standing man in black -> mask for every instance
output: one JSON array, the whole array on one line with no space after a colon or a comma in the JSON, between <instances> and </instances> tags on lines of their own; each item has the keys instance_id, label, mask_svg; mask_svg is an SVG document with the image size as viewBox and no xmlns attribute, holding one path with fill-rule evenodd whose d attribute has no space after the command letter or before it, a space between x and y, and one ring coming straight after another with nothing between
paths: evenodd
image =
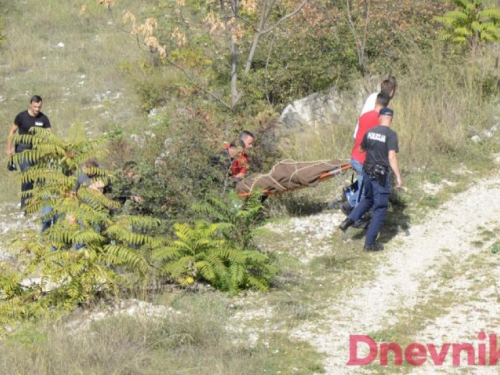
<instances>
[{"instance_id":1,"label":"standing man in black","mask_svg":"<svg viewBox=\"0 0 500 375\"><path fill-rule=\"evenodd\" d=\"M20 135L30 134L30 129L34 127L51 130L51 125L48 117L41 112L42 104L42 98L35 94L30 100L29 106L28 110L22 112L17 115L10 130L8 139L7 141L6 154L10 155L14 152L19 153L32 148L32 144L23 144L21 143L13 146L12 137L16 132ZM33 181L22 182L21 189L23 193L33 189ZM26 157L21 161L20 168L22 172L31 166ZM23 195L21 198L21 210L25 210L27 196Z\"/></svg>"},{"instance_id":2,"label":"standing man in black","mask_svg":"<svg viewBox=\"0 0 500 375\"><path fill-rule=\"evenodd\" d=\"M379 121L380 125L369 130L365 135L360 146L360 151L367 153L364 165L364 173L363 181L365 197L344 221L340 226L341 231L345 231L363 216L367 212L373 207L372 218L367 233L365 241L364 251L378 251L383 249L382 245L375 242L386 215L390 191L390 169L392 169L397 179L396 188L400 189L403 184L400 173L396 154L399 150L397 134L390 128L393 116L393 110L389 108L381 108L379 115Z\"/></svg>"}]
</instances>

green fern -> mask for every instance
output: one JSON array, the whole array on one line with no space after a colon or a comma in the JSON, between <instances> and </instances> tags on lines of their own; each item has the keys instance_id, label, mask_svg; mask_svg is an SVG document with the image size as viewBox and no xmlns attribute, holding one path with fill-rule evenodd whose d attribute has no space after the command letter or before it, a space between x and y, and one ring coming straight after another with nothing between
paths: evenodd
<instances>
[{"instance_id":1,"label":"green fern","mask_svg":"<svg viewBox=\"0 0 500 375\"><path fill-rule=\"evenodd\" d=\"M264 291L269 288L269 279L278 271L271 263L267 255L254 251L246 251L233 247L230 241L224 238L223 233L227 226L223 224L211 224L205 221L198 221L193 227L187 224L175 224L174 228L177 239L171 242L168 246L156 249L153 254L153 259L159 263L163 274L173 279L183 285L192 283L196 281L205 281L222 290L236 293L242 288L254 287Z\"/></svg>"},{"instance_id":2,"label":"green fern","mask_svg":"<svg viewBox=\"0 0 500 375\"><path fill-rule=\"evenodd\" d=\"M246 249L252 247L252 242L255 236L255 229L262 223L263 206L260 201L260 194L256 193L244 200L239 197L233 192L226 197L221 198L213 197L207 198L207 202L200 204L196 204L192 206L193 211L199 214L204 218L208 218L212 221L217 223L225 238L232 246Z\"/></svg>"},{"instance_id":3,"label":"green fern","mask_svg":"<svg viewBox=\"0 0 500 375\"><path fill-rule=\"evenodd\" d=\"M499 31L500 23L500 10L496 8L486 8L484 0L452 0L458 9L445 13L442 17L435 17L435 20L444 26L440 33L439 39L445 41L451 41L456 44L461 45L468 45L473 54L481 43L496 42L500 41L500 35Z\"/></svg>"}]
</instances>

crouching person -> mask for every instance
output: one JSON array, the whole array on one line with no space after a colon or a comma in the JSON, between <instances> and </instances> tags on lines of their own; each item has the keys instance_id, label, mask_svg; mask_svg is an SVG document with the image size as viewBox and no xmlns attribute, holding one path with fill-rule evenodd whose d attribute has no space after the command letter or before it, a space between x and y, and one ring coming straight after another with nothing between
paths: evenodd
<instances>
[{"instance_id":1,"label":"crouching person","mask_svg":"<svg viewBox=\"0 0 500 375\"><path fill-rule=\"evenodd\" d=\"M245 177L245 176L249 162L249 158L247 151L252 147L256 137L249 131L243 131L236 140L226 145L220 153L210 158L211 165L221 169L224 175L224 184L226 187L227 184L234 185Z\"/></svg>"},{"instance_id":2,"label":"crouching person","mask_svg":"<svg viewBox=\"0 0 500 375\"><path fill-rule=\"evenodd\" d=\"M72 192L74 195L79 197L80 203L79 201L80 206L84 205L89 207L84 210L91 212L98 213L104 206L104 204L99 197L97 201L93 201L92 195L98 192L97 196L105 199L103 194L110 188L110 181L105 177L99 175L99 170L103 168L95 157L90 159L86 160L81 172L78 176L76 185ZM67 221L69 225L78 224L82 231L87 228L83 219L72 215L67 215ZM98 222L87 223L88 226L93 228L94 231L99 233L103 229ZM84 187L94 192L89 195L80 197L79 190ZM78 243L73 245L76 250L82 249L86 245Z\"/></svg>"},{"instance_id":3,"label":"crouching person","mask_svg":"<svg viewBox=\"0 0 500 375\"><path fill-rule=\"evenodd\" d=\"M345 231L363 216L367 212L373 207L372 218L366 235L364 251L378 251L383 249L383 245L376 243L376 239L386 216L390 192L390 169L392 169L397 179L396 188L401 188L403 183L401 177L396 154L399 150L397 134L390 128L393 117L393 110L389 108L384 108L380 110L380 125L373 128L366 133L361 143L360 148L360 152L366 152L366 160L364 166L364 175L363 179L364 191L364 197L358 205L340 225L340 230Z\"/></svg>"}]
</instances>

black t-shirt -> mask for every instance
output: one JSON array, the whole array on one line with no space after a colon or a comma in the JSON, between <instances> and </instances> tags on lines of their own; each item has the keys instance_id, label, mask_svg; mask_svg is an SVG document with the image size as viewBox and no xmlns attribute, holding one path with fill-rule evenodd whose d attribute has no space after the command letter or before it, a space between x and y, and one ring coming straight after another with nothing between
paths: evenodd
<instances>
[{"instance_id":1,"label":"black t-shirt","mask_svg":"<svg viewBox=\"0 0 500 375\"><path fill-rule=\"evenodd\" d=\"M389 151L394 150L395 152L399 152L398 141L397 134L387 126L381 126L379 125L369 130L365 135L361 144L361 147L366 150L367 155L364 165L364 169L369 172L377 165L385 166L386 170L390 168L389 157L388 158Z\"/></svg>"},{"instance_id":2,"label":"black t-shirt","mask_svg":"<svg viewBox=\"0 0 500 375\"><path fill-rule=\"evenodd\" d=\"M48 117L41 112L36 116L34 117L29 114L28 109L18 114L14 120L14 124L18 126L18 135L24 135L29 134L29 130L33 127L39 127L47 129L52 127L48 118Z\"/></svg>"}]
</instances>

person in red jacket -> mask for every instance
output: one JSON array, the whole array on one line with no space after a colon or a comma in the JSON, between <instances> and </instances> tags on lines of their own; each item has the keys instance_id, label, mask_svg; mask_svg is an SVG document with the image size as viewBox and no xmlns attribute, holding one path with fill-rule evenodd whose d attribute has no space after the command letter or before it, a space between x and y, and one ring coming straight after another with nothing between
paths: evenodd
<instances>
[{"instance_id":1,"label":"person in red jacket","mask_svg":"<svg viewBox=\"0 0 500 375\"><path fill-rule=\"evenodd\" d=\"M351 155L351 161L352 168L356 171L358 179L358 190L353 197L354 201L350 203L354 203L354 208L358 205L362 197L362 191L363 187L362 184L364 172L363 171L363 167L366 157L366 153L360 153L360 146L365 135L369 130L380 124L379 114L380 110L387 107L391 98L382 92L377 95L375 109L360 116L359 121L359 125Z\"/></svg>"},{"instance_id":2,"label":"person in red jacket","mask_svg":"<svg viewBox=\"0 0 500 375\"><path fill-rule=\"evenodd\" d=\"M255 139L254 135L248 131L244 131L239 135L238 139L225 146L224 150L227 150L228 155L231 161L229 176L239 180L243 178L246 173L249 160L248 155L245 151L251 148Z\"/></svg>"},{"instance_id":3,"label":"person in red jacket","mask_svg":"<svg viewBox=\"0 0 500 375\"><path fill-rule=\"evenodd\" d=\"M249 131L243 131L236 140L224 146L223 150L217 155L211 158L211 164L215 166L219 166L224 169L226 183L229 178L234 181L241 180L245 175L247 171L249 160L248 155L246 151L251 148L256 137Z\"/></svg>"},{"instance_id":4,"label":"person in red jacket","mask_svg":"<svg viewBox=\"0 0 500 375\"><path fill-rule=\"evenodd\" d=\"M233 177L237 179L241 179L245 175L247 167L248 161L248 155L244 151L244 149L238 139L234 141L225 145L223 149L222 154L230 163L228 173L228 177Z\"/></svg>"}]
</instances>

